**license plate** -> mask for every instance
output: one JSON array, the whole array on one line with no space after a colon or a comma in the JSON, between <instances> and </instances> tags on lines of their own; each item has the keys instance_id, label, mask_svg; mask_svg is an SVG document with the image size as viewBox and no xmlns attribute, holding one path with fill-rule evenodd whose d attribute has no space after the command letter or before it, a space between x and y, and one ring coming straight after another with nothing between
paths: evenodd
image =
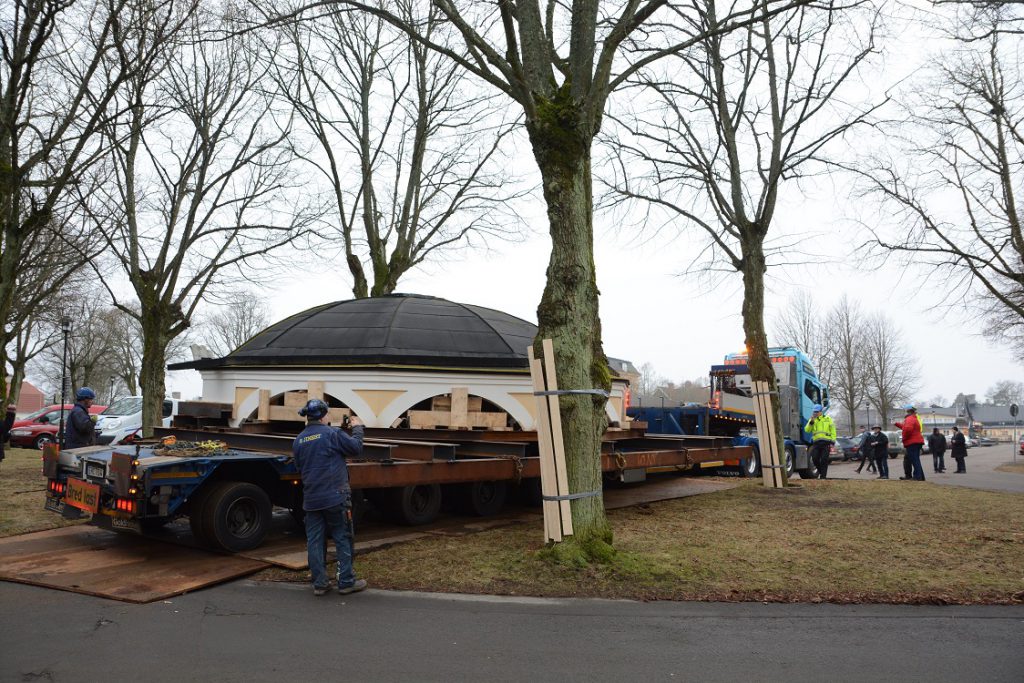
<instances>
[{"instance_id":1,"label":"license plate","mask_svg":"<svg viewBox=\"0 0 1024 683\"><path fill-rule=\"evenodd\" d=\"M141 533L141 525L139 521L130 518L112 517L111 520L111 524L112 528L117 529L128 530Z\"/></svg>"},{"instance_id":2,"label":"license plate","mask_svg":"<svg viewBox=\"0 0 1024 683\"><path fill-rule=\"evenodd\" d=\"M63 513L66 507L64 502L61 498L47 496L44 505L44 509L47 510L59 513Z\"/></svg>"},{"instance_id":3,"label":"license plate","mask_svg":"<svg viewBox=\"0 0 1024 683\"><path fill-rule=\"evenodd\" d=\"M103 479L105 478L105 470L102 465L88 464L86 466L86 475L88 478Z\"/></svg>"},{"instance_id":4,"label":"license plate","mask_svg":"<svg viewBox=\"0 0 1024 683\"><path fill-rule=\"evenodd\" d=\"M100 493L100 486L77 479L69 478L67 482L67 487L65 501L68 505L93 513L98 512Z\"/></svg>"}]
</instances>

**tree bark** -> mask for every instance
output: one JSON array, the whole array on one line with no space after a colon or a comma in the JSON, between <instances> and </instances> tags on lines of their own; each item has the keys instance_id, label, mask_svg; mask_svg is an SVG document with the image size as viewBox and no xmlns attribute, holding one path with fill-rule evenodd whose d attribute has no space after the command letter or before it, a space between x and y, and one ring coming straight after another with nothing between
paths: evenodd
<instances>
[{"instance_id":1,"label":"tree bark","mask_svg":"<svg viewBox=\"0 0 1024 683\"><path fill-rule=\"evenodd\" d=\"M752 381L766 381L771 390L771 418L774 422L778 452L780 456L780 465L785 463L784 435L779 412L778 386L774 370L771 363L764 323L764 311L765 275L767 267L763 246L763 237L753 236L743 240L742 247L743 252L742 271L744 292L742 308L742 318L747 352ZM783 486L787 483L786 469L782 468Z\"/></svg>"},{"instance_id":2,"label":"tree bark","mask_svg":"<svg viewBox=\"0 0 1024 683\"><path fill-rule=\"evenodd\" d=\"M161 424L162 418L162 406L165 393L165 380L166 350L169 342L164 331L165 327L158 316L144 313L141 322L143 337L143 353L140 374L140 382L143 399L143 413L142 418L143 436L147 437L152 436L154 426Z\"/></svg>"},{"instance_id":3,"label":"tree bark","mask_svg":"<svg viewBox=\"0 0 1024 683\"><path fill-rule=\"evenodd\" d=\"M552 246L547 275L547 283L538 310L538 333L534 349L541 353L540 340L550 338L553 342L560 389L610 389L610 373L602 346L593 245L592 185L590 148L592 136L580 123L582 113L563 88L550 100L541 100L538 117L526 123L532 147L541 174L548 214ZM603 484L600 463L601 439L607 425L604 398L596 396L560 396L560 405L570 493L600 492ZM602 494L571 501L574 536L561 546L559 553L582 553L583 559L607 559L612 553L612 534L604 512Z\"/></svg>"}]
</instances>

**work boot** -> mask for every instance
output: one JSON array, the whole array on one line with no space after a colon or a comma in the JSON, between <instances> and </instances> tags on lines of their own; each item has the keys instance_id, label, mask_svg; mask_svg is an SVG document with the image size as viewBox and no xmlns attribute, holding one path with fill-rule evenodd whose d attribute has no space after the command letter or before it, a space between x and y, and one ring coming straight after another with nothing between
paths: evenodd
<instances>
[{"instance_id":1,"label":"work boot","mask_svg":"<svg viewBox=\"0 0 1024 683\"><path fill-rule=\"evenodd\" d=\"M326 595L330 591L329 587L314 587L314 596L319 597Z\"/></svg>"},{"instance_id":2,"label":"work boot","mask_svg":"<svg viewBox=\"0 0 1024 683\"><path fill-rule=\"evenodd\" d=\"M363 579L357 579L352 585L338 588L338 593L342 595L346 595L362 591L367 588L367 582Z\"/></svg>"}]
</instances>

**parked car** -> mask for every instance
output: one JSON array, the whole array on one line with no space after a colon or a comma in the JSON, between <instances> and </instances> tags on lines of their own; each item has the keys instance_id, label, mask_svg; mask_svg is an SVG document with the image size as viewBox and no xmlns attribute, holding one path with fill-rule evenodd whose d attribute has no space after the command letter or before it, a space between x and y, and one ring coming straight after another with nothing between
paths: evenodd
<instances>
[{"instance_id":1,"label":"parked car","mask_svg":"<svg viewBox=\"0 0 1024 683\"><path fill-rule=\"evenodd\" d=\"M55 404L44 408L31 414L20 420L15 421L10 432L10 442L13 447L42 449L47 443L55 443L58 439L61 410L60 404ZM94 405L90 407L90 414L99 414L107 407L102 405ZM65 403L64 410L64 420L68 420L67 416L73 406Z\"/></svg>"},{"instance_id":2,"label":"parked car","mask_svg":"<svg viewBox=\"0 0 1024 683\"><path fill-rule=\"evenodd\" d=\"M888 439L888 450L890 458L896 458L906 453L902 440L902 431L885 431L884 433Z\"/></svg>"},{"instance_id":3,"label":"parked car","mask_svg":"<svg viewBox=\"0 0 1024 683\"><path fill-rule=\"evenodd\" d=\"M1024 436L1023 434L1020 438L1019 445L1019 451L1021 455L1024 455Z\"/></svg>"},{"instance_id":4,"label":"parked car","mask_svg":"<svg viewBox=\"0 0 1024 683\"><path fill-rule=\"evenodd\" d=\"M997 442L996 440L991 438L982 436L977 438L977 446L982 447L989 447L994 446Z\"/></svg>"},{"instance_id":5,"label":"parked car","mask_svg":"<svg viewBox=\"0 0 1024 683\"><path fill-rule=\"evenodd\" d=\"M841 457L843 461L846 461L860 457L859 452L860 439L856 437L838 437L833 451L838 451L837 456Z\"/></svg>"},{"instance_id":6,"label":"parked car","mask_svg":"<svg viewBox=\"0 0 1024 683\"><path fill-rule=\"evenodd\" d=\"M116 399L99 417L96 430L96 442L101 445L130 443L142 428L142 412L143 398L139 396L130 396ZM178 399L167 398L163 401L162 420L163 426L170 426L172 416L177 413Z\"/></svg>"}]
</instances>

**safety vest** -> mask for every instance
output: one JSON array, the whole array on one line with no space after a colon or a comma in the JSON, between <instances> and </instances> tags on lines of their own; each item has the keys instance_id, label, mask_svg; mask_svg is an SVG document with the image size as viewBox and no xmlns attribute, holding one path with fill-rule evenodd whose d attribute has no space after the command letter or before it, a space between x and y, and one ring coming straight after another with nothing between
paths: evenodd
<instances>
[{"instance_id":1,"label":"safety vest","mask_svg":"<svg viewBox=\"0 0 1024 683\"><path fill-rule=\"evenodd\" d=\"M810 419L804 429L804 431L812 434L812 441L830 441L834 442L836 439L836 430L832 418L826 415L822 415L815 419Z\"/></svg>"}]
</instances>

